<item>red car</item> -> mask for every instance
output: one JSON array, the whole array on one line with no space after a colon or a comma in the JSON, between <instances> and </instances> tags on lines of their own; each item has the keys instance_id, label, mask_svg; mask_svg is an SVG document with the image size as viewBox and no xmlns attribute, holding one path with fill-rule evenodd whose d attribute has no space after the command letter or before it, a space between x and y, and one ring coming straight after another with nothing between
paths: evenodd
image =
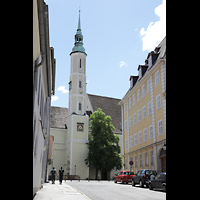
<instances>
[{"instance_id":1,"label":"red car","mask_svg":"<svg viewBox=\"0 0 200 200\"><path fill-rule=\"evenodd\" d=\"M123 184L125 181L126 183L127 184L129 184L127 183L133 181L132 180L132 178L134 175L135 177L134 172L130 171L120 171L119 174L115 175L114 179L114 183L121 182Z\"/></svg>"}]
</instances>

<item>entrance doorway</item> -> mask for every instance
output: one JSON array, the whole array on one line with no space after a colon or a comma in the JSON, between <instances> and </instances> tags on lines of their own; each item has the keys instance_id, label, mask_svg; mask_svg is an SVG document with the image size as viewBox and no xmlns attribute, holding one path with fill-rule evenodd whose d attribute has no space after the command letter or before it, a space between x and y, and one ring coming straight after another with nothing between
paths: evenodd
<instances>
[{"instance_id":1,"label":"entrance doorway","mask_svg":"<svg viewBox=\"0 0 200 200\"><path fill-rule=\"evenodd\" d=\"M166 150L162 149L160 152L161 164L161 166L162 172L166 172Z\"/></svg>"}]
</instances>

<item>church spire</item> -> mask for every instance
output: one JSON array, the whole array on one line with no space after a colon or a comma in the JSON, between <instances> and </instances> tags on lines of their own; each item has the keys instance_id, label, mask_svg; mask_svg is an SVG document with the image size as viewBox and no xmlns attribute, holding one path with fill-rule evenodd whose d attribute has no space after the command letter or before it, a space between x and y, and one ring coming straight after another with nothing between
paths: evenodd
<instances>
[{"instance_id":1,"label":"church spire","mask_svg":"<svg viewBox=\"0 0 200 200\"><path fill-rule=\"evenodd\" d=\"M80 9L79 11L79 16L78 27L77 31L80 30L81 31L80 18Z\"/></svg>"},{"instance_id":2,"label":"church spire","mask_svg":"<svg viewBox=\"0 0 200 200\"><path fill-rule=\"evenodd\" d=\"M78 26L77 31L75 36L75 40L74 47L72 49L72 53L71 51L70 55L75 52L81 52L85 53L85 48L83 46L83 36L81 30L80 15L80 9L79 11L79 15Z\"/></svg>"}]
</instances>

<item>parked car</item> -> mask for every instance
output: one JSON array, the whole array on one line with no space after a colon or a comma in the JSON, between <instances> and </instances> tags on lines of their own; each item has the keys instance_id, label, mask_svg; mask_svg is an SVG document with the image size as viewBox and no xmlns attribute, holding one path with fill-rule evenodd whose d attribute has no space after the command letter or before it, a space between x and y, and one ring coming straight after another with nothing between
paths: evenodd
<instances>
[{"instance_id":1,"label":"parked car","mask_svg":"<svg viewBox=\"0 0 200 200\"><path fill-rule=\"evenodd\" d=\"M164 172L157 174L156 176L149 181L149 189L152 190L154 188L159 189L157 188L164 190L162 191L166 192L166 173L162 173Z\"/></svg>"},{"instance_id":2,"label":"parked car","mask_svg":"<svg viewBox=\"0 0 200 200\"><path fill-rule=\"evenodd\" d=\"M148 169L142 169L141 171L140 169L134 177L132 177L132 186L136 186L134 185L138 184L141 186L139 187L144 187L145 184L147 188L148 186L149 181L151 178L149 177L153 175L156 176L157 174L158 173L154 170Z\"/></svg>"},{"instance_id":3,"label":"parked car","mask_svg":"<svg viewBox=\"0 0 200 200\"><path fill-rule=\"evenodd\" d=\"M129 184L127 183L133 181L132 180L132 178L134 175L135 177L134 172L130 171L121 171L116 175L115 175L114 179L114 183L121 182L123 184L125 181L126 183L127 184Z\"/></svg>"}]
</instances>

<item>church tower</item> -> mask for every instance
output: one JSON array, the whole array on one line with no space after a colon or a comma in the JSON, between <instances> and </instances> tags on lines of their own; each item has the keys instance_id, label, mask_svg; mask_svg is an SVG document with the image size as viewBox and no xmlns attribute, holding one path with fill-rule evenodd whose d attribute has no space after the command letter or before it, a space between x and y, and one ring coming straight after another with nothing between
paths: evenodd
<instances>
[{"instance_id":1,"label":"church tower","mask_svg":"<svg viewBox=\"0 0 200 200\"><path fill-rule=\"evenodd\" d=\"M70 81L69 84L69 112L70 114L74 113L79 114L85 114L86 112L86 58L87 54L85 53L85 49L83 46L83 36L81 31L80 16L80 9L79 12L79 16L77 32L76 31L74 47L72 48L72 52L70 53L71 59Z\"/></svg>"},{"instance_id":2,"label":"church tower","mask_svg":"<svg viewBox=\"0 0 200 200\"><path fill-rule=\"evenodd\" d=\"M83 46L83 36L81 31L80 14L80 9L79 12L78 26L77 31L75 35L75 41L74 46L70 54L71 58L70 74L69 91L69 99L68 116L66 120L67 129L66 144L66 159L65 165L68 170L67 172L71 175L79 175L81 179L86 179L89 175L89 168L85 165L85 161L84 161L87 157L88 152L88 148L86 143L88 142L88 130L89 118L86 114L86 58L87 54L85 53L85 49Z\"/></svg>"}]
</instances>

